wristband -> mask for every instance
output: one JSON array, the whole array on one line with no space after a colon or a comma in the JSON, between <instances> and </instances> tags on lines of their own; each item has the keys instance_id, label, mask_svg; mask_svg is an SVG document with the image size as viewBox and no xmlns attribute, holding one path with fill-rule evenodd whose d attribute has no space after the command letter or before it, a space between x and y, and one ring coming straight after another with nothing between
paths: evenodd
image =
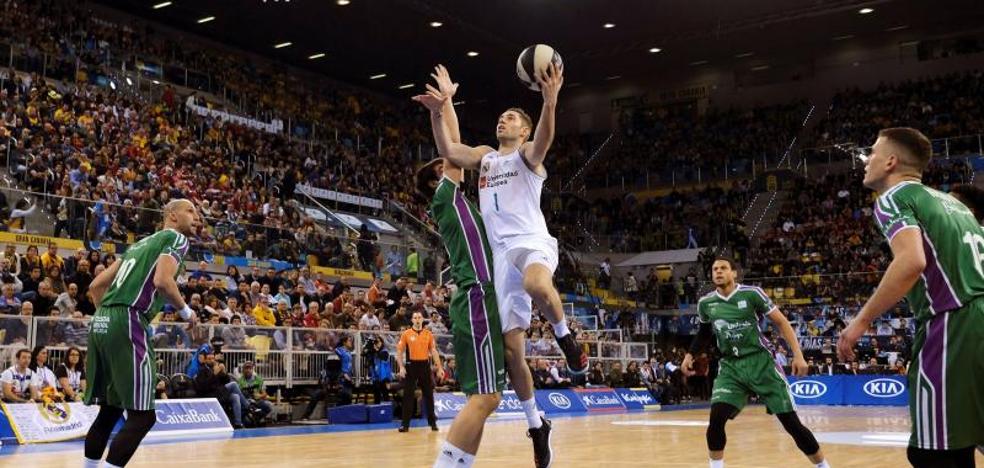
<instances>
[{"instance_id":1,"label":"wristband","mask_svg":"<svg viewBox=\"0 0 984 468\"><path fill-rule=\"evenodd\" d=\"M184 320L188 320L192 317L191 316L195 314L194 310L192 309L186 304L180 311L178 311L179 316Z\"/></svg>"}]
</instances>

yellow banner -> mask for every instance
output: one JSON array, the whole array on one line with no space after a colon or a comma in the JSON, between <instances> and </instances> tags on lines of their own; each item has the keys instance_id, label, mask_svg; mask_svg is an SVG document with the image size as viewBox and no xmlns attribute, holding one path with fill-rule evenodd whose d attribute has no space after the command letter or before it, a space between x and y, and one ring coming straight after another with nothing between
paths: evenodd
<instances>
[{"instance_id":1,"label":"yellow banner","mask_svg":"<svg viewBox=\"0 0 984 468\"><path fill-rule=\"evenodd\" d=\"M81 248L90 249L82 241L69 239L27 234L21 234L6 232L0 232L0 243L28 245L34 245L38 247L39 251L44 252L50 242L54 242L60 249L75 250ZM101 245L101 251L108 253L115 253L115 245L104 241Z\"/></svg>"},{"instance_id":2,"label":"yellow banner","mask_svg":"<svg viewBox=\"0 0 984 468\"><path fill-rule=\"evenodd\" d=\"M362 280L370 281L373 279L371 273L362 271L350 270L316 266L310 266L312 273L318 273L329 276L344 277Z\"/></svg>"}]
</instances>

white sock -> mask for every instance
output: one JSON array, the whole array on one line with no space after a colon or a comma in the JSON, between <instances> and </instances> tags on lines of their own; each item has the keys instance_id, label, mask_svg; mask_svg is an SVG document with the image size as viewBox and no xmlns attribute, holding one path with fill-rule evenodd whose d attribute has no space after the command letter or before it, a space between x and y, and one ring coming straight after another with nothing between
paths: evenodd
<instances>
[{"instance_id":1,"label":"white sock","mask_svg":"<svg viewBox=\"0 0 984 468\"><path fill-rule=\"evenodd\" d=\"M537 429L541 427L542 423L540 415L537 409L535 399L531 397L531 399L520 402L527 419L529 428L532 429Z\"/></svg>"},{"instance_id":2,"label":"white sock","mask_svg":"<svg viewBox=\"0 0 984 468\"><path fill-rule=\"evenodd\" d=\"M124 468L119 466L111 464L107 462L105 465L105 468Z\"/></svg>"},{"instance_id":3,"label":"white sock","mask_svg":"<svg viewBox=\"0 0 984 468\"><path fill-rule=\"evenodd\" d=\"M825 459L824 460L817 464L816 463L816 468L831 468L830 466Z\"/></svg>"},{"instance_id":4,"label":"white sock","mask_svg":"<svg viewBox=\"0 0 984 468\"><path fill-rule=\"evenodd\" d=\"M555 337L559 339L571 333L566 322L566 318L562 318L560 322L555 323L551 322L553 329Z\"/></svg>"},{"instance_id":5,"label":"white sock","mask_svg":"<svg viewBox=\"0 0 984 468\"><path fill-rule=\"evenodd\" d=\"M469 454L461 449L446 441L442 445L442 446L437 458L432 468L471 468L475 460L475 455Z\"/></svg>"},{"instance_id":6,"label":"white sock","mask_svg":"<svg viewBox=\"0 0 984 468\"><path fill-rule=\"evenodd\" d=\"M86 458L83 458L83 468L99 468L100 466L101 460L94 460Z\"/></svg>"},{"instance_id":7,"label":"white sock","mask_svg":"<svg viewBox=\"0 0 984 468\"><path fill-rule=\"evenodd\" d=\"M709 468L724 468L724 463L723 459L719 460L713 460L712 458L709 462Z\"/></svg>"}]
</instances>

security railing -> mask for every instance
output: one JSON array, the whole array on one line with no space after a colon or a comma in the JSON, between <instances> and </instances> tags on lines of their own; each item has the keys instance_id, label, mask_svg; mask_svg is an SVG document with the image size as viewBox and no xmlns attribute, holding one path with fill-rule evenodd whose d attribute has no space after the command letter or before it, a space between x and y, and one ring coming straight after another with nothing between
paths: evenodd
<instances>
[{"instance_id":1,"label":"security railing","mask_svg":"<svg viewBox=\"0 0 984 468\"><path fill-rule=\"evenodd\" d=\"M199 348L217 338L222 338L221 353L228 369L237 371L245 361L254 361L256 371L268 384L288 387L316 384L328 358L346 337L352 337L352 376L357 385L370 384L376 341L381 341L395 371L395 355L400 332L287 327L265 327L245 325L171 323L153 323L148 328L149 344L155 351L159 374L168 375L186 373ZM11 365L18 350L44 346L49 352L49 368L66 359L68 349L73 346L85 351L89 332L89 318L76 319L25 315L0 315L0 363L4 368ZM647 360L650 351L648 344L616 341L621 337L621 330L601 330L584 333L581 343L588 348L589 362L603 362L606 368L616 361L626 366L629 360ZM445 359L453 357L452 335L438 332L435 336L438 351ZM564 359L553 341L547 353L529 353L529 359Z\"/></svg>"}]
</instances>

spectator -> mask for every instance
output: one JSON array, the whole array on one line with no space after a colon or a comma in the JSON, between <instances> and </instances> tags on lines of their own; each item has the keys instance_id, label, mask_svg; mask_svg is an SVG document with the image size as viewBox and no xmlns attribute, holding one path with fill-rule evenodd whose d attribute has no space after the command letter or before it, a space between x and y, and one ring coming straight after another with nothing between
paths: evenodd
<instances>
[{"instance_id":1,"label":"spectator","mask_svg":"<svg viewBox=\"0 0 984 468\"><path fill-rule=\"evenodd\" d=\"M72 313L71 318L68 322L64 324L64 336L65 344L69 346L86 346L88 337L88 322L80 311L77 310Z\"/></svg>"},{"instance_id":2,"label":"spectator","mask_svg":"<svg viewBox=\"0 0 984 468\"><path fill-rule=\"evenodd\" d=\"M53 266L57 266L60 272L64 267L64 259L58 255L58 245L54 242L50 242L46 253L41 256L40 261L44 271L48 273Z\"/></svg>"},{"instance_id":3,"label":"spectator","mask_svg":"<svg viewBox=\"0 0 984 468\"><path fill-rule=\"evenodd\" d=\"M385 263L386 261L385 268L390 274L391 282L403 275L403 259L398 250L396 245L393 245L387 253Z\"/></svg>"},{"instance_id":4,"label":"spectator","mask_svg":"<svg viewBox=\"0 0 984 468\"><path fill-rule=\"evenodd\" d=\"M160 322L154 329L154 333L152 339L156 348L187 348L191 346L191 342L187 333L182 325L176 324L176 317L174 307L167 303L163 308ZM195 376L188 374L192 377Z\"/></svg>"},{"instance_id":5,"label":"spectator","mask_svg":"<svg viewBox=\"0 0 984 468\"><path fill-rule=\"evenodd\" d=\"M625 387L624 382L624 375L622 370L622 366L620 362L615 362L612 367L611 371L609 373L606 383L609 387L616 388L620 388Z\"/></svg>"},{"instance_id":6,"label":"spectator","mask_svg":"<svg viewBox=\"0 0 984 468\"><path fill-rule=\"evenodd\" d=\"M80 349L72 345L67 351L65 360L57 366L54 373L58 383L58 389L64 394L67 401L82 401L86 386L86 380L83 357Z\"/></svg>"},{"instance_id":7,"label":"spectator","mask_svg":"<svg viewBox=\"0 0 984 468\"><path fill-rule=\"evenodd\" d=\"M9 284L4 284L0 289L2 292L2 296L0 296L0 314L5 314L16 315L20 313L21 305L21 301L14 295L14 287Z\"/></svg>"},{"instance_id":8,"label":"spectator","mask_svg":"<svg viewBox=\"0 0 984 468\"><path fill-rule=\"evenodd\" d=\"M359 318L359 330L370 330L376 327L381 327L380 319L376 316L379 311L375 311L372 307L368 307L363 315Z\"/></svg>"},{"instance_id":9,"label":"spectator","mask_svg":"<svg viewBox=\"0 0 984 468\"><path fill-rule=\"evenodd\" d=\"M228 390L227 386L232 380L226 372L224 363L216 358L214 350L209 349L203 353L204 358L194 378L196 394L200 397L215 398L221 403L231 417L234 429L244 428L242 416L244 411L248 411L247 402L242 400L240 394Z\"/></svg>"},{"instance_id":10,"label":"spectator","mask_svg":"<svg viewBox=\"0 0 984 468\"><path fill-rule=\"evenodd\" d=\"M42 394L58 395L56 399L61 398L58 392L58 381L54 373L47 365L48 352L45 346L36 346L31 355L31 360L30 369L32 372L32 384Z\"/></svg>"},{"instance_id":11,"label":"spectator","mask_svg":"<svg viewBox=\"0 0 984 468\"><path fill-rule=\"evenodd\" d=\"M630 361L622 378L622 384L628 388L632 388L641 386L641 380L638 362L636 361Z\"/></svg>"},{"instance_id":12,"label":"spectator","mask_svg":"<svg viewBox=\"0 0 984 468\"><path fill-rule=\"evenodd\" d=\"M589 372L588 377L588 384L596 386L605 386L605 377L603 369L603 366L601 362L596 362L592 368Z\"/></svg>"},{"instance_id":13,"label":"spectator","mask_svg":"<svg viewBox=\"0 0 984 468\"><path fill-rule=\"evenodd\" d=\"M638 289L638 285L635 277L632 272L628 272L625 281L625 291L628 297L633 300L637 297Z\"/></svg>"},{"instance_id":14,"label":"spectator","mask_svg":"<svg viewBox=\"0 0 984 468\"><path fill-rule=\"evenodd\" d=\"M239 386L248 399L249 405L254 405L259 408L258 419L262 420L273 413L274 409L273 405L269 400L269 396L266 392L265 384L261 376L256 373L253 362L249 361L245 361L242 365L242 372L237 381Z\"/></svg>"},{"instance_id":15,"label":"spectator","mask_svg":"<svg viewBox=\"0 0 984 468\"><path fill-rule=\"evenodd\" d=\"M78 295L78 286L74 283L69 283L66 291L58 295L56 300L54 306L58 308L62 317L70 317L76 309L78 303L77 299Z\"/></svg>"},{"instance_id":16,"label":"spectator","mask_svg":"<svg viewBox=\"0 0 984 468\"><path fill-rule=\"evenodd\" d=\"M32 353L26 349L21 349L16 352L16 362L9 368L4 371L0 376L0 385L2 385L3 401L10 403L21 403L34 402L40 400L40 393L35 381L34 374L30 368Z\"/></svg>"},{"instance_id":17,"label":"spectator","mask_svg":"<svg viewBox=\"0 0 984 468\"><path fill-rule=\"evenodd\" d=\"M244 329L241 316L237 314L232 316L231 325L223 328L221 335L225 343L223 345L225 349L234 350L239 350L248 349L249 347L246 341L247 338L245 329Z\"/></svg>"},{"instance_id":18,"label":"spectator","mask_svg":"<svg viewBox=\"0 0 984 468\"><path fill-rule=\"evenodd\" d=\"M419 279L420 267L419 257L415 247L410 247L408 255L406 261L406 270L407 274L410 278Z\"/></svg>"},{"instance_id":19,"label":"spectator","mask_svg":"<svg viewBox=\"0 0 984 468\"><path fill-rule=\"evenodd\" d=\"M598 286L602 289L609 289L611 284L611 271L610 258L606 257L599 266L599 277Z\"/></svg>"}]
</instances>

